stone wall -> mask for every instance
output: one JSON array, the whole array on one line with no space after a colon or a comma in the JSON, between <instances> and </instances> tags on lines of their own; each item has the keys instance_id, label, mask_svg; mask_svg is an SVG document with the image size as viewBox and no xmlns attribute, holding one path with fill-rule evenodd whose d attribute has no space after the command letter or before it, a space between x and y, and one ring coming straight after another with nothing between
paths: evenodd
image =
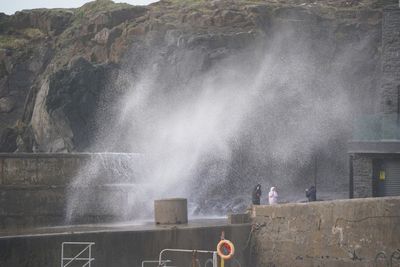
<instances>
[{"instance_id":1,"label":"stone wall","mask_svg":"<svg viewBox=\"0 0 400 267\"><path fill-rule=\"evenodd\" d=\"M385 114L399 113L399 106L398 99L399 101L400 79L400 9L397 5L396 7L389 7L384 10L383 15L382 38L382 74L381 79L382 101L382 109Z\"/></svg>"},{"instance_id":2,"label":"stone wall","mask_svg":"<svg viewBox=\"0 0 400 267\"><path fill-rule=\"evenodd\" d=\"M373 173L373 159L370 157L364 156L360 154L356 154L353 158L353 188L354 192L353 197L355 198L359 198L372 197L373 191L372 183Z\"/></svg>"},{"instance_id":3,"label":"stone wall","mask_svg":"<svg viewBox=\"0 0 400 267\"><path fill-rule=\"evenodd\" d=\"M122 169L131 167L130 160L136 160L129 154L121 154L71 153L67 154L47 153L30 154L25 153L0 154L0 228L21 228L39 226L61 225L65 223L66 210L68 193L73 190L93 195L86 200L94 202L90 211L75 222L107 221L120 214L112 213L107 207L106 201L110 195L117 198L124 199L128 198L129 191L126 186L117 186L122 182L129 182L130 177L125 177L120 173ZM120 166L116 169L113 164ZM79 183L80 179L87 180ZM79 203L82 205L90 203Z\"/></svg>"},{"instance_id":4,"label":"stone wall","mask_svg":"<svg viewBox=\"0 0 400 267\"><path fill-rule=\"evenodd\" d=\"M386 260L389 261L391 256L400 246L400 196L390 198L373 198L320 202L287 204L271 206L256 206L254 210L254 221L259 224L254 233L253 252L253 261L251 266L375 266L374 262L377 255L386 255ZM378 261L383 264L385 260L382 256Z\"/></svg>"},{"instance_id":5,"label":"stone wall","mask_svg":"<svg viewBox=\"0 0 400 267\"><path fill-rule=\"evenodd\" d=\"M0 179L0 184L2 187L9 186L64 186L68 184L80 168L89 159L90 155L88 154L46 154L30 154L26 153L16 154L9 154L0 154L0 164L1 168Z\"/></svg>"},{"instance_id":6,"label":"stone wall","mask_svg":"<svg viewBox=\"0 0 400 267\"><path fill-rule=\"evenodd\" d=\"M361 127L352 138L360 140L353 140L348 147L349 153L354 154L353 161L353 189L355 198L374 196L373 179L373 163L374 159L383 159L393 157L389 154L395 154L399 153L398 141L400 140L400 127L399 123L400 103L400 9L398 1L387 0L382 2L384 6L382 24L382 41L380 89L380 113L376 120L371 117L368 123L368 127Z\"/></svg>"},{"instance_id":7,"label":"stone wall","mask_svg":"<svg viewBox=\"0 0 400 267\"><path fill-rule=\"evenodd\" d=\"M62 223L64 219L66 187L82 164L85 156L82 155L78 156L64 154L60 155L36 154L0 154L0 161L1 170L0 175L0 228L5 228L26 227L38 225L50 225Z\"/></svg>"},{"instance_id":8,"label":"stone wall","mask_svg":"<svg viewBox=\"0 0 400 267\"><path fill-rule=\"evenodd\" d=\"M382 64L381 87L381 102L382 110L384 115L382 121L383 139L400 139L399 131L398 118L400 111L400 50L400 8L396 6L385 8L383 15L382 40Z\"/></svg>"}]
</instances>

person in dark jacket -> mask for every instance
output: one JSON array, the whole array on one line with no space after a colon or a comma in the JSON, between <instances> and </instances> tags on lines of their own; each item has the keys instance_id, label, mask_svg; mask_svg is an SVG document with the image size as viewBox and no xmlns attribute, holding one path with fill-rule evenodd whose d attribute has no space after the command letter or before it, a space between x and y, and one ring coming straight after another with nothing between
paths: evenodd
<instances>
[{"instance_id":1,"label":"person in dark jacket","mask_svg":"<svg viewBox=\"0 0 400 267\"><path fill-rule=\"evenodd\" d=\"M306 196L309 202L317 201L316 200L316 190L315 186L312 186L308 189L306 189Z\"/></svg>"},{"instance_id":2,"label":"person in dark jacket","mask_svg":"<svg viewBox=\"0 0 400 267\"><path fill-rule=\"evenodd\" d=\"M260 205L260 198L262 193L261 189L261 185L259 184L257 184L254 189L252 193L252 201L253 205Z\"/></svg>"}]
</instances>

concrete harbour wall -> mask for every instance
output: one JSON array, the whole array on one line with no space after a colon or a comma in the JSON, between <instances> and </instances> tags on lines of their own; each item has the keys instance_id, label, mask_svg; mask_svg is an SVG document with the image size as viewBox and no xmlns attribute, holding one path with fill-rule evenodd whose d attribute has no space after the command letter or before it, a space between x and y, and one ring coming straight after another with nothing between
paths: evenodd
<instances>
[{"instance_id":1,"label":"concrete harbour wall","mask_svg":"<svg viewBox=\"0 0 400 267\"><path fill-rule=\"evenodd\" d=\"M85 201L92 201L97 203L90 203L92 207L79 222L109 221L119 216L118 211L112 212L106 208L109 203L103 203L111 194L114 198L127 199L130 192L129 184L134 182L135 174L132 170L126 171L126 175L120 174L121 170L128 169L139 162L138 155L131 154L61 153L39 153L35 154L21 153L6 153L0 155L0 228L23 228L27 227L61 225L65 223L65 218L68 193L74 186L73 191L92 195ZM88 179L87 183L78 183L84 179ZM86 176L93 176L89 180Z\"/></svg>"},{"instance_id":2,"label":"concrete harbour wall","mask_svg":"<svg viewBox=\"0 0 400 267\"><path fill-rule=\"evenodd\" d=\"M259 224L254 231L253 260L250 266L388 266L391 257L400 247L400 197L393 197L389 198L373 198L307 203L286 204L271 206L256 206L253 211L254 221ZM396 264L400 263L395 257ZM377 257L377 265L374 262Z\"/></svg>"},{"instance_id":3,"label":"concrete harbour wall","mask_svg":"<svg viewBox=\"0 0 400 267\"><path fill-rule=\"evenodd\" d=\"M221 231L225 231L225 236L235 243L236 248L235 261L227 262L225 267L237 267L236 259L243 267L247 267L245 246L250 230L250 224L228 225L197 227L184 226L156 227L149 229L145 225L142 229L130 230L114 228L114 230L106 229L96 232L89 233L89 229L85 229L80 233L70 233L71 229L64 233L53 234L29 235L14 237L0 237L0 267L31 267L60 266L61 254L61 243L67 241L94 242L92 255L95 259L91 266L102 267L140 267L142 260L156 260L161 250L167 248L193 249L214 251L221 235ZM192 266L192 253L166 253L164 259L174 260L170 266ZM199 252L198 257L202 267L210 256L204 257ZM83 266L82 261L79 265L67 265L70 266Z\"/></svg>"}]
</instances>

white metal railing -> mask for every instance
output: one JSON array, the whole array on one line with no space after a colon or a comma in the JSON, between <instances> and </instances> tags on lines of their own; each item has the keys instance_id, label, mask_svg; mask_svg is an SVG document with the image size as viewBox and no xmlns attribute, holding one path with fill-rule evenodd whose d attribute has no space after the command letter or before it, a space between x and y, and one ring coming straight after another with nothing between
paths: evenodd
<instances>
[{"instance_id":1,"label":"white metal railing","mask_svg":"<svg viewBox=\"0 0 400 267\"><path fill-rule=\"evenodd\" d=\"M84 261L82 267L91 267L91 262L95 260L96 259L92 257L92 254L91 247L96 244L93 242L62 242L61 247L61 267L65 267L69 266L72 262L80 261ZM79 248L80 246L81 250L74 256L72 257L65 257L64 252L65 252L64 248L67 246L74 246ZM87 253L85 257L84 253L87 252Z\"/></svg>"},{"instance_id":2,"label":"white metal railing","mask_svg":"<svg viewBox=\"0 0 400 267\"><path fill-rule=\"evenodd\" d=\"M196 250L194 250L176 249L164 249L160 252L159 256L159 260L158 262L159 266L163 266L161 265L163 261L162 259L163 253L168 251L171 252L177 252L194 253L201 253L212 254L213 256L212 261L212 265L213 267L217 267L218 265L218 261L217 252L215 251Z\"/></svg>"},{"instance_id":3,"label":"white metal railing","mask_svg":"<svg viewBox=\"0 0 400 267\"><path fill-rule=\"evenodd\" d=\"M167 263L171 262L171 260L165 260L161 262L161 265L160 265L159 260L145 260L144 262L143 260L141 266L144 267L146 263L147 264L157 263L159 265L157 266L166 266Z\"/></svg>"}]
</instances>

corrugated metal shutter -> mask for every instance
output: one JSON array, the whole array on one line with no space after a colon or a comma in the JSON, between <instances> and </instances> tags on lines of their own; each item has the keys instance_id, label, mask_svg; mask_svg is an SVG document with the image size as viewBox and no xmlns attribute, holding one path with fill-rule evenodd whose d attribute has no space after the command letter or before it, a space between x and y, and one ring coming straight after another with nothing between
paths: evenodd
<instances>
[{"instance_id":1,"label":"corrugated metal shutter","mask_svg":"<svg viewBox=\"0 0 400 267\"><path fill-rule=\"evenodd\" d=\"M386 175L384 183L384 192L385 196L400 196L400 160L386 160L385 163Z\"/></svg>"}]
</instances>

